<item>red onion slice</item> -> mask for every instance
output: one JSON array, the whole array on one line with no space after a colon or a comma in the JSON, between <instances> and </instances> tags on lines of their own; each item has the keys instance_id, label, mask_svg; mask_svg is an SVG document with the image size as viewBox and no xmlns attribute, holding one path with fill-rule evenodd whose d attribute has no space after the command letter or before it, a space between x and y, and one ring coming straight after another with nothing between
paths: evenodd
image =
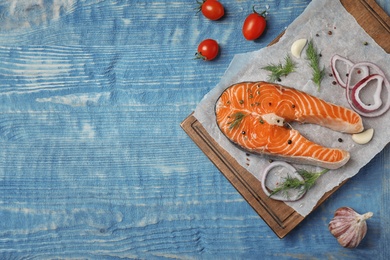
<instances>
[{"instance_id":1,"label":"red onion slice","mask_svg":"<svg viewBox=\"0 0 390 260\"><path fill-rule=\"evenodd\" d=\"M380 108L382 104L381 95L384 79L381 75L377 74L372 74L363 79L356 84L353 88L351 94L352 101L355 107L361 111L364 112L372 112ZM372 104L367 105L360 97L360 93L363 89L367 87L369 82L376 80L377 82L376 88L375 91L372 96L373 98L374 103Z\"/></svg>"},{"instance_id":2,"label":"red onion slice","mask_svg":"<svg viewBox=\"0 0 390 260\"><path fill-rule=\"evenodd\" d=\"M374 70L376 74L370 75L364 78L356 83L351 83L351 76L348 77L346 88L346 97L348 102L353 110L354 110L362 116L369 117L376 117L381 115L385 113L390 107L390 84L385 75L383 71L376 65L370 62L361 62L357 63L351 67L350 72L362 67L366 67ZM378 106L376 109L370 107L362 102L361 101L359 95L361 90L367 85L369 81L373 80L377 78L378 82L377 89L373 95L375 103L374 107ZM385 90L385 94L382 95L383 90Z\"/></svg>"},{"instance_id":3,"label":"red onion slice","mask_svg":"<svg viewBox=\"0 0 390 260\"><path fill-rule=\"evenodd\" d=\"M370 74L369 69L369 68L363 65L357 67L353 70L350 68L354 66L354 63L351 61L341 56L336 54L331 59L331 67L333 75L334 76L336 81L341 87L346 88L347 82L349 78L364 78ZM344 63L345 67L344 73L340 73L339 69L338 69L336 65L340 63ZM360 76L359 77L354 75L356 74Z\"/></svg>"},{"instance_id":4,"label":"red onion slice","mask_svg":"<svg viewBox=\"0 0 390 260\"><path fill-rule=\"evenodd\" d=\"M300 175L292 165L283 161L274 161L264 169L263 176L261 180L261 185L264 192L267 196L275 200L286 201L295 201L300 199L307 192L302 188L298 190L294 189L288 190L287 193L280 194L278 193L272 195L269 190L277 187L285 178L289 177L296 178L300 181L304 181L303 177Z\"/></svg>"},{"instance_id":5,"label":"red onion slice","mask_svg":"<svg viewBox=\"0 0 390 260\"><path fill-rule=\"evenodd\" d=\"M344 88L346 87L346 83L345 82L341 76L338 69L337 68L337 62L340 61L346 64L347 69L353 66L353 63L349 60L336 54L331 59L331 67L333 75L334 76L336 81L340 86ZM348 69L347 71L349 71Z\"/></svg>"}]
</instances>

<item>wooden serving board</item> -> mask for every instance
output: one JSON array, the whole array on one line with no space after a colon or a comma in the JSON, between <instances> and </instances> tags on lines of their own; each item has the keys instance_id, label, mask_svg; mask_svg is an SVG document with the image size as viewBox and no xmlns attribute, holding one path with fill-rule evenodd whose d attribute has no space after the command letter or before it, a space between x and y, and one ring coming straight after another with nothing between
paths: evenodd
<instances>
[{"instance_id":1,"label":"wooden serving board","mask_svg":"<svg viewBox=\"0 0 390 260\"><path fill-rule=\"evenodd\" d=\"M259 215L269 226L279 238L283 238L300 223L305 219L299 214L292 208L282 202L270 199L262 192L260 181L244 168L210 136L199 121L191 114L181 123L181 127L208 157ZM390 18L374 0L340 0L342 4L349 13L354 16L357 21L364 30L388 53L390 53ZM346 182L345 180L343 183L325 194L318 202L313 211ZM270 46L278 41L283 33L270 43Z\"/></svg>"}]
</instances>

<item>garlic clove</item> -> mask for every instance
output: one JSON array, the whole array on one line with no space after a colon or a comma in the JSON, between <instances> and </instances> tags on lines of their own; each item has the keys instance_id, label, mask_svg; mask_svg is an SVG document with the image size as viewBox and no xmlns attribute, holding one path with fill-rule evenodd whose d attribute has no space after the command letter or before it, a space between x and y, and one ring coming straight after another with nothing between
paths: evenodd
<instances>
[{"instance_id":1,"label":"garlic clove","mask_svg":"<svg viewBox=\"0 0 390 260\"><path fill-rule=\"evenodd\" d=\"M374 133L374 129L370 128L363 132L355 134L352 135L352 140L358 144L366 144L372 140Z\"/></svg>"},{"instance_id":2,"label":"garlic clove","mask_svg":"<svg viewBox=\"0 0 390 260\"><path fill-rule=\"evenodd\" d=\"M367 231L367 225L366 220L373 216L373 212L364 213L366 214L361 215L349 207L342 207L337 209L333 218L330 222L328 227L333 236L335 236L340 245L344 247L351 248L356 248L365 236Z\"/></svg>"},{"instance_id":3,"label":"garlic clove","mask_svg":"<svg viewBox=\"0 0 390 260\"><path fill-rule=\"evenodd\" d=\"M307 42L307 39L298 39L292 44L291 48L291 52L294 57L299 58L301 57L301 53Z\"/></svg>"}]
</instances>

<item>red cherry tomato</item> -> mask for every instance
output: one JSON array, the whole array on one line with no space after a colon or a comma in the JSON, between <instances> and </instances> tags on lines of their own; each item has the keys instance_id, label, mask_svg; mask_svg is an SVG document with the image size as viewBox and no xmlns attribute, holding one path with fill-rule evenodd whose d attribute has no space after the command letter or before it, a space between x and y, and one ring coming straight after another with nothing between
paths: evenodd
<instances>
[{"instance_id":1,"label":"red cherry tomato","mask_svg":"<svg viewBox=\"0 0 390 260\"><path fill-rule=\"evenodd\" d=\"M224 16L224 8L222 4L216 0L202 0L202 2L197 1L200 5L199 9L205 17L211 20L217 20Z\"/></svg>"},{"instance_id":2,"label":"red cherry tomato","mask_svg":"<svg viewBox=\"0 0 390 260\"><path fill-rule=\"evenodd\" d=\"M196 58L201 59L208 61L215 59L219 52L219 47L218 42L212 39L204 39L198 46L197 53L195 54L196 56Z\"/></svg>"},{"instance_id":3,"label":"red cherry tomato","mask_svg":"<svg viewBox=\"0 0 390 260\"><path fill-rule=\"evenodd\" d=\"M258 13L253 9L254 12L247 16L245 20L243 25L242 32L244 36L247 40L254 40L260 37L263 33L266 27L265 11L262 13Z\"/></svg>"}]
</instances>

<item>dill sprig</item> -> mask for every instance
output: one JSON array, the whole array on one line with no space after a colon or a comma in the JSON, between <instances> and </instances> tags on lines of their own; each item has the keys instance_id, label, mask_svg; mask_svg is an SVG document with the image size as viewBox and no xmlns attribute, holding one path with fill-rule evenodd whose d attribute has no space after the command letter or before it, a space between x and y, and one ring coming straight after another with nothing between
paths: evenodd
<instances>
[{"instance_id":1,"label":"dill sprig","mask_svg":"<svg viewBox=\"0 0 390 260\"><path fill-rule=\"evenodd\" d=\"M228 122L229 125L230 123L229 130L230 130L234 128L239 126L241 122L246 115L244 113L240 112L237 112L232 115L233 117L233 121Z\"/></svg>"},{"instance_id":2,"label":"dill sprig","mask_svg":"<svg viewBox=\"0 0 390 260\"><path fill-rule=\"evenodd\" d=\"M310 40L307 47L306 52L306 58L309 62L309 64L312 69L312 81L318 86L318 90L319 90L322 79L324 77L325 73L325 68L320 69L320 55L314 45L313 41L311 40Z\"/></svg>"},{"instance_id":3,"label":"dill sprig","mask_svg":"<svg viewBox=\"0 0 390 260\"><path fill-rule=\"evenodd\" d=\"M283 64L280 63L275 65L276 64L271 64L265 67L263 67L263 69L268 71L271 72L269 76L269 81L275 82L277 81L281 81L281 77L284 76L286 76L291 73L295 71L295 64L289 55L286 55L285 59L285 63Z\"/></svg>"},{"instance_id":4,"label":"dill sprig","mask_svg":"<svg viewBox=\"0 0 390 260\"><path fill-rule=\"evenodd\" d=\"M329 171L328 169L325 169L320 172L314 173L308 171L303 169L300 169L296 172L301 175L303 179L303 181L288 175L282 183L278 185L278 187L271 191L269 198L270 197L278 193L282 193L286 195L290 189L295 189L300 191L299 195L301 195L305 193L311 188L315 185L317 179L325 173Z\"/></svg>"}]
</instances>

